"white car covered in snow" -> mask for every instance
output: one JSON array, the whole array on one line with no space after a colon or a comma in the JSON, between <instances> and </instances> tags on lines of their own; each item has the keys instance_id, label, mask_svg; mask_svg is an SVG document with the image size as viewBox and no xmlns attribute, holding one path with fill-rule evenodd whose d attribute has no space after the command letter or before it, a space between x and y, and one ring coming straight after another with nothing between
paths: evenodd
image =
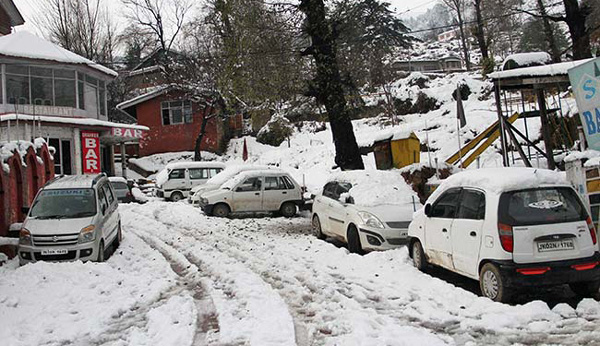
<instances>
[{"instance_id":1,"label":"white car covered in snow","mask_svg":"<svg viewBox=\"0 0 600 346\"><path fill-rule=\"evenodd\" d=\"M202 194L211 191L217 190L226 182L240 173L246 171L259 170L278 169L272 166L250 165L232 165L229 166L219 173L211 178L205 183L192 188L189 194L188 201L195 206L199 206Z\"/></svg>"},{"instance_id":2,"label":"white car covered in snow","mask_svg":"<svg viewBox=\"0 0 600 346\"><path fill-rule=\"evenodd\" d=\"M204 193L200 199L200 205L206 214L222 217L227 217L230 213L247 212L277 212L287 217L295 216L298 207L304 203L301 186L286 172L278 169L270 169L268 170L258 170L241 172L223 184L219 189Z\"/></svg>"},{"instance_id":3,"label":"white car covered in snow","mask_svg":"<svg viewBox=\"0 0 600 346\"><path fill-rule=\"evenodd\" d=\"M413 190L407 185L399 172L395 171L353 171L339 173L331 177L328 183L324 186L322 194L316 196L313 203L312 224L314 233L318 238L323 239L328 236L336 238L347 243L350 251L356 253L361 253L365 251L390 249L407 244L408 240L408 226L415 210L421 208L418 198Z\"/></svg>"},{"instance_id":4,"label":"white car covered in snow","mask_svg":"<svg viewBox=\"0 0 600 346\"><path fill-rule=\"evenodd\" d=\"M118 210L118 202L117 197L105 174L94 176L88 175L68 176L60 177L46 184L37 194L20 231L19 247L18 252L21 264L42 260L51 261L90 260L101 262L105 260L105 249L112 245L116 248L122 240L121 222Z\"/></svg>"},{"instance_id":5,"label":"white car covered in snow","mask_svg":"<svg viewBox=\"0 0 600 346\"><path fill-rule=\"evenodd\" d=\"M600 284L600 265L596 231L583 202L574 189L566 182L564 174L547 170L527 168L473 169L456 174L445 180L428 200L424 208L417 212L409 228L410 243L409 252L416 267L422 269L427 262L479 281L483 296L498 301L507 301L518 287L569 284L576 293L587 296L597 294Z\"/></svg>"},{"instance_id":6,"label":"white car covered in snow","mask_svg":"<svg viewBox=\"0 0 600 346\"><path fill-rule=\"evenodd\" d=\"M224 163L214 162L179 162L168 164L156 177L157 190L156 192L157 196L169 200L176 202L181 200L187 197L191 189L197 186L205 183L211 178L215 176L222 171L225 167Z\"/></svg>"}]
</instances>

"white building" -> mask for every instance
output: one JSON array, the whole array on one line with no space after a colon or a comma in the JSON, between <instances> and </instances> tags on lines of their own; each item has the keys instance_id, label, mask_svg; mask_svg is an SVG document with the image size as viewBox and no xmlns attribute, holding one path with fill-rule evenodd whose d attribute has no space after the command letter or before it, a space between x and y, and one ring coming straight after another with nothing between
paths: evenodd
<instances>
[{"instance_id":1,"label":"white building","mask_svg":"<svg viewBox=\"0 0 600 346\"><path fill-rule=\"evenodd\" d=\"M30 33L23 31L0 37L0 141L23 139L28 140L42 136L55 150L55 164L56 174L72 174L95 173L101 170L109 174L114 173L114 145L138 141L148 128L144 126L115 123L108 121L106 86L118 75L115 71L93 62Z\"/></svg>"}]
</instances>

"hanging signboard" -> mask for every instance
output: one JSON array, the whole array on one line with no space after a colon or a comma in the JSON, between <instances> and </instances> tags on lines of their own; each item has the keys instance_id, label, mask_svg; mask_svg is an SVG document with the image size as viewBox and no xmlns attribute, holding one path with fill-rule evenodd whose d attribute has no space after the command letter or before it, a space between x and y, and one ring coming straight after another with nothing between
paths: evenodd
<instances>
[{"instance_id":1,"label":"hanging signboard","mask_svg":"<svg viewBox=\"0 0 600 346\"><path fill-rule=\"evenodd\" d=\"M98 132L88 131L81 131L82 146L83 168L83 174L97 174L101 172L100 161L100 140Z\"/></svg>"},{"instance_id":2,"label":"hanging signboard","mask_svg":"<svg viewBox=\"0 0 600 346\"><path fill-rule=\"evenodd\" d=\"M600 150L600 58L598 58L573 68L568 71L569 77L576 99L581 121L589 148L596 150Z\"/></svg>"}]
</instances>

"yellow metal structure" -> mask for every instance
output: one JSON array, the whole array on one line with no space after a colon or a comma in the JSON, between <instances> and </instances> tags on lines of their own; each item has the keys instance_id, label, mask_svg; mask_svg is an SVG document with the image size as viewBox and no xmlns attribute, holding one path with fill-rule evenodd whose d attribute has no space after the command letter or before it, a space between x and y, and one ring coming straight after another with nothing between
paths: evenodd
<instances>
[{"instance_id":1,"label":"yellow metal structure","mask_svg":"<svg viewBox=\"0 0 600 346\"><path fill-rule=\"evenodd\" d=\"M453 165L458 163L462 154L463 160L461 167L466 168L477 159L477 157L483 153L500 135L499 126L498 127L499 122L497 121L464 146L460 151L458 151L445 161L447 163ZM515 113L507 119L512 125L518 118L520 113ZM469 156L465 156L472 151L473 151Z\"/></svg>"}]
</instances>

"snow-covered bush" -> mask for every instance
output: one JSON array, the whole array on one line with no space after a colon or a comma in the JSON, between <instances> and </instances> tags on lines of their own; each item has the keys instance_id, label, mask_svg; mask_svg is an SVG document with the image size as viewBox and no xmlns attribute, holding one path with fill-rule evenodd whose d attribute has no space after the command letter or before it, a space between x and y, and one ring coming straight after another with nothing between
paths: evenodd
<instances>
[{"instance_id":1,"label":"snow-covered bush","mask_svg":"<svg viewBox=\"0 0 600 346\"><path fill-rule=\"evenodd\" d=\"M293 126L290 121L281 115L275 114L263 128L258 132L257 137L257 141L260 143L274 146L278 146L285 140L293 134Z\"/></svg>"}]
</instances>

